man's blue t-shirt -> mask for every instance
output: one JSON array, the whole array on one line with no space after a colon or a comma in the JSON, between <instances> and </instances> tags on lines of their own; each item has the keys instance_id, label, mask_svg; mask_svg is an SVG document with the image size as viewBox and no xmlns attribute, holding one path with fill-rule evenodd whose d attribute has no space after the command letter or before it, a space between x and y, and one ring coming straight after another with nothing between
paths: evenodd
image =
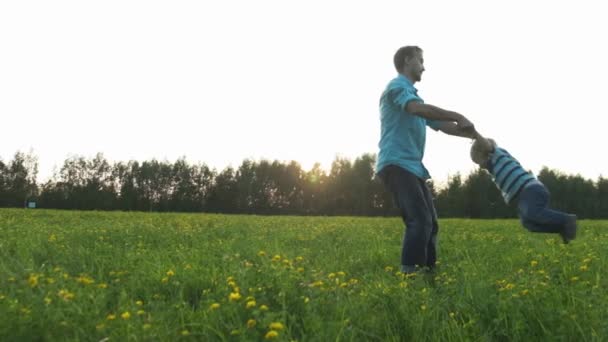
<instances>
[{"instance_id":1,"label":"man's blue t-shirt","mask_svg":"<svg viewBox=\"0 0 608 342\"><path fill-rule=\"evenodd\" d=\"M381 136L379 144L379 152L376 165L376 173L380 172L384 167L391 164L401 167L422 179L431 178L422 162L425 146L427 125L436 130L438 122L409 113L405 109L407 104L411 101L424 102L417 94L417 90L409 79L400 74L396 79L391 80L382 94L380 101Z\"/></svg>"}]
</instances>

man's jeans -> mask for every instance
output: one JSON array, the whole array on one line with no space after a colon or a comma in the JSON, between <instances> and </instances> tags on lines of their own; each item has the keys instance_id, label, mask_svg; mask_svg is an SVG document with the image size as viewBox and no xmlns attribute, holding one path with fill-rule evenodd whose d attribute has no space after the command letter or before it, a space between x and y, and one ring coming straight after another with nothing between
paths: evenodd
<instances>
[{"instance_id":1,"label":"man's jeans","mask_svg":"<svg viewBox=\"0 0 608 342\"><path fill-rule=\"evenodd\" d=\"M555 233L561 232L566 224L572 219L571 215L552 209L548 207L550 195L548 191L544 185L537 181L534 182L524 187L520 192L517 206L523 226L532 232Z\"/></svg>"},{"instance_id":2,"label":"man's jeans","mask_svg":"<svg viewBox=\"0 0 608 342\"><path fill-rule=\"evenodd\" d=\"M435 266L436 256L438 226L436 213L431 193L425 181L400 167L393 165L388 165L380 171L378 175L392 195L395 203L399 209L402 218L406 227L403 243L401 260L402 270L408 272L413 272L416 266L426 266L431 268Z\"/></svg>"}]
</instances>

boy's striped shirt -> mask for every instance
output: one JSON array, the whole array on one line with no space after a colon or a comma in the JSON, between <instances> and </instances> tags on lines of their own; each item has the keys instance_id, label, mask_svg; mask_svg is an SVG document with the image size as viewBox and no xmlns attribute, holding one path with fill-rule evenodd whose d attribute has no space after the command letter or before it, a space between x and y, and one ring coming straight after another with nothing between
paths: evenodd
<instances>
[{"instance_id":1,"label":"boy's striped shirt","mask_svg":"<svg viewBox=\"0 0 608 342\"><path fill-rule=\"evenodd\" d=\"M500 190L505 201L508 205L512 201L526 184L536 179L531 173L523 169L519 162L514 158L505 150L497 146L490 158L488 168L498 189Z\"/></svg>"}]
</instances>

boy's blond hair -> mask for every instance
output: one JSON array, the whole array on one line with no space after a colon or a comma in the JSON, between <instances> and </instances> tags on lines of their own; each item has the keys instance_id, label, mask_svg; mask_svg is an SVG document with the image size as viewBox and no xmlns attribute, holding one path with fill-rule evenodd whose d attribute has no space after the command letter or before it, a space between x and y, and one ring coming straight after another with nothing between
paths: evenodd
<instances>
[{"instance_id":1,"label":"boy's blond hair","mask_svg":"<svg viewBox=\"0 0 608 342\"><path fill-rule=\"evenodd\" d=\"M477 164L483 167L485 167L490 156L494 151L496 144L494 140L489 138L485 138L479 135L475 139L471 147L470 152L471 159Z\"/></svg>"}]
</instances>

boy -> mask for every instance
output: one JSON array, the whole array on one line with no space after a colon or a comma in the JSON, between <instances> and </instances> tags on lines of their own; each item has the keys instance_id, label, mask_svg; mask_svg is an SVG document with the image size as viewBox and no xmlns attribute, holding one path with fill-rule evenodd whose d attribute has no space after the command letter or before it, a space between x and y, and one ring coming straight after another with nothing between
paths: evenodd
<instances>
[{"instance_id":1,"label":"boy","mask_svg":"<svg viewBox=\"0 0 608 342\"><path fill-rule=\"evenodd\" d=\"M491 175L496 185L501 192L506 204L516 203L521 220L523 226L532 232L558 233L566 244L575 239L577 230L576 215L568 214L548 208L549 193L546 187L531 174L523 169L517 160L510 155L507 151L497 146L494 140L485 138L476 132L470 153L472 160L482 168L486 169Z\"/></svg>"}]
</instances>

